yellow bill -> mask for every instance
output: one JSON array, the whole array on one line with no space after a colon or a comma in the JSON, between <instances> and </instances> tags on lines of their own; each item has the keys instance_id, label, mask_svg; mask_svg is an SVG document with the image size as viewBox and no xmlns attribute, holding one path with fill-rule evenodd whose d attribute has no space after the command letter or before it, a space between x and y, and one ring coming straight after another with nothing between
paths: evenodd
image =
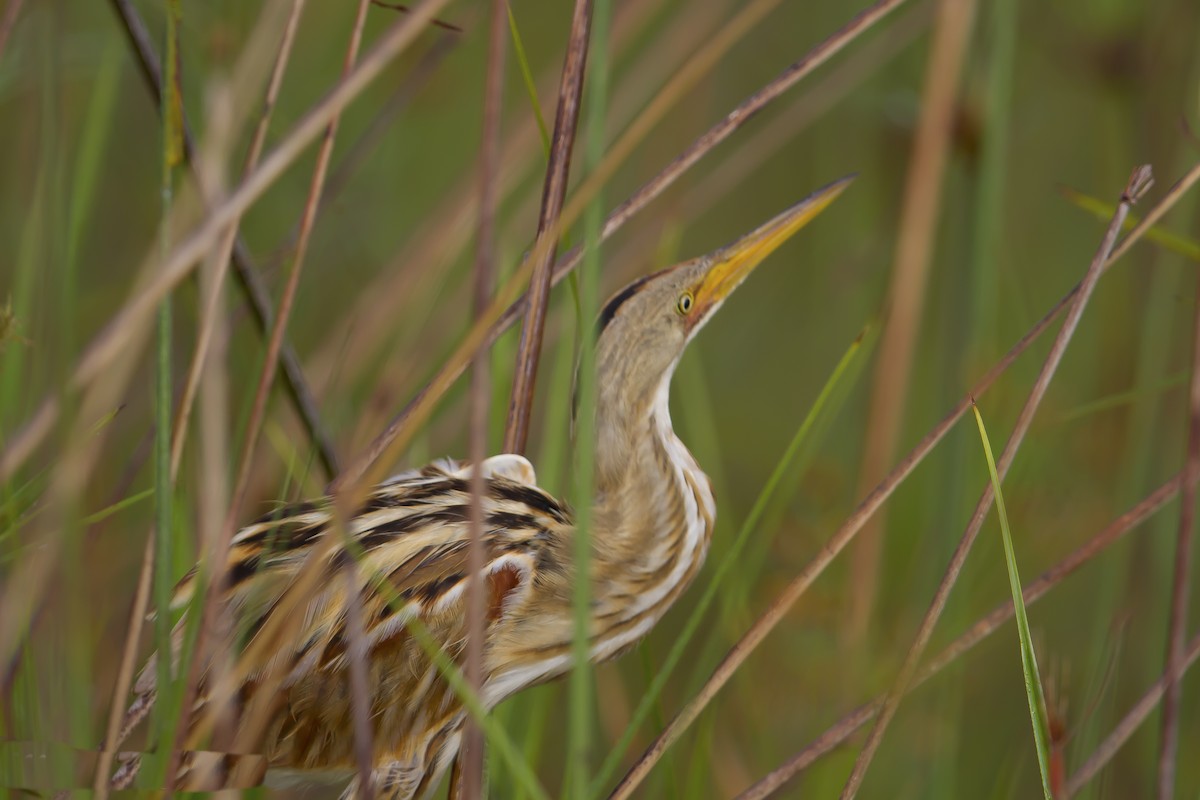
<instances>
[{"instance_id":1,"label":"yellow bill","mask_svg":"<svg viewBox=\"0 0 1200 800\"><path fill-rule=\"evenodd\" d=\"M710 268L696 292L697 303L702 307L719 304L744 280L749 273L771 253L828 207L854 179L853 174L823 187L732 244L713 254Z\"/></svg>"}]
</instances>

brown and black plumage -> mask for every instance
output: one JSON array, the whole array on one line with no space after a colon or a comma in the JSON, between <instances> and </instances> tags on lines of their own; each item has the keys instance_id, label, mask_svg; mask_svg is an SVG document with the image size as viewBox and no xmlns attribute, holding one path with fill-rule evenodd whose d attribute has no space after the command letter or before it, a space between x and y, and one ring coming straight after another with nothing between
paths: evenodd
<instances>
[{"instance_id":1,"label":"brown and black plumage","mask_svg":"<svg viewBox=\"0 0 1200 800\"><path fill-rule=\"evenodd\" d=\"M264 769L350 772L354 765L353 717L348 676L347 599L359 593L364 622L376 792L390 799L420 797L435 786L457 753L467 712L409 628L417 620L452 659L462 664L466 639L465 601L471 510L470 467L441 461L377 486L348 524L352 546L347 548L326 501L286 507L242 529L232 541L223 600L242 640L254 640L310 557L323 559L319 587L305 600L289 636L237 687L235 712L258 703L267 722L253 743ZM717 511L708 480L672 429L668 406L669 381L687 343L752 269L769 253L831 203L849 181L843 180L824 188L729 247L638 280L615 295L602 311L597 341L596 480L593 502L591 658L602 662L630 648L650 630L694 578L706 554ZM520 455L500 455L484 461L483 528L486 557L484 580L488 599L482 700L488 709L521 689L561 676L572 665L573 517L568 507L537 487L533 467ZM138 681L125 732L145 716L154 701L153 668L149 666ZM175 605L189 604L195 581L189 574L176 589ZM136 773L135 759L118 769L113 785L130 785ZM358 562L353 585L343 578L351 558ZM269 668L280 679L259 685L258 676Z\"/></svg>"}]
</instances>

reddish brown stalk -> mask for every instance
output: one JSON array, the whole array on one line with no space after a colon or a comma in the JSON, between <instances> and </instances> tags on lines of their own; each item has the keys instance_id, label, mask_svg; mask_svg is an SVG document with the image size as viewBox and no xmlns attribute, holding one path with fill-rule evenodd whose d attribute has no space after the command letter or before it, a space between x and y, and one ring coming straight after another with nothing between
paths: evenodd
<instances>
[{"instance_id":1,"label":"reddish brown stalk","mask_svg":"<svg viewBox=\"0 0 1200 800\"><path fill-rule=\"evenodd\" d=\"M514 376L503 448L505 453L524 453L527 443L529 422L544 331L552 272L560 234L559 221L565 199L571 156L575 142L590 36L592 0L576 0L558 93L558 103L533 254L532 274Z\"/></svg>"},{"instance_id":2,"label":"reddish brown stalk","mask_svg":"<svg viewBox=\"0 0 1200 800\"><path fill-rule=\"evenodd\" d=\"M1169 676L1165 675L1153 684L1072 777L1068 783L1068 794L1073 796L1086 786L1113 757L1153 711L1163 697ZM1187 671L1200 657L1200 635L1195 635L1181 655L1180 675Z\"/></svg>"},{"instance_id":3,"label":"reddish brown stalk","mask_svg":"<svg viewBox=\"0 0 1200 800\"><path fill-rule=\"evenodd\" d=\"M492 0L479 163L479 210L474 269L475 274L473 303L476 316L483 314L490 304L495 282L495 224L505 52L508 33L505 0ZM481 466L487 454L488 418L491 393L488 354L484 349L473 359L470 394L469 435L469 459L475 467L471 474L471 540L468 558L466 676L471 689L481 697L484 680L484 643L486 608L483 574L485 559L483 497L485 488ZM483 796L484 741L481 730L473 718L468 718L463 735L463 749L458 765L461 775L461 798L475 800Z\"/></svg>"},{"instance_id":4,"label":"reddish brown stalk","mask_svg":"<svg viewBox=\"0 0 1200 800\"><path fill-rule=\"evenodd\" d=\"M820 575L899 486L970 408L975 398L983 395L1003 372L1044 333L1057 317L1078 295L1083 287L1082 283L1076 285L1047 312L972 388L967 394L896 466L889 475L866 496L855 510L732 648L694 698L687 703L631 769L611 797L616 798L628 797L645 778L663 754L682 734ZM1200 179L1200 164L1184 176L1118 246L1104 267L1108 268L1154 225L1194 182Z\"/></svg>"},{"instance_id":5,"label":"reddish brown stalk","mask_svg":"<svg viewBox=\"0 0 1200 800\"><path fill-rule=\"evenodd\" d=\"M1200 474L1200 281L1197 281L1194 315L1193 361L1190 389L1189 415L1185 471L1186 479L1181 501L1174 559L1174 572L1168 626L1168 635L1164 674L1165 686L1158 771L1158 800L1170 800L1175 797L1176 765L1178 751L1185 637L1190 589L1191 552L1195 519L1196 479Z\"/></svg>"},{"instance_id":6,"label":"reddish brown stalk","mask_svg":"<svg viewBox=\"0 0 1200 800\"><path fill-rule=\"evenodd\" d=\"M340 112L332 116L327 126L318 154L304 210L296 251L282 293L247 425L234 487L234 497L219 535L208 550L212 579L207 590L199 622L199 634L184 693L167 775L168 793L173 788L178 769L179 752L190 725L191 711L197 692L202 665L206 663L210 637L220 640L227 625L216 613L225 580L223 565L245 498L257 442L277 368L279 354L297 290L340 118ZM346 80L353 70L359 51L369 0L360 0L343 66L342 80ZM371 797L370 758L359 762L360 790ZM218 717L230 698L213 694L208 701ZM366 743L356 740L356 752L371 753L370 728L365 727ZM368 712L367 698L365 694L353 698L355 711ZM353 665L351 687L365 692L366 687L353 680ZM364 731L356 718L355 737Z\"/></svg>"},{"instance_id":7,"label":"reddish brown stalk","mask_svg":"<svg viewBox=\"0 0 1200 800\"><path fill-rule=\"evenodd\" d=\"M297 356L290 343L285 341L280 356L280 363L289 397L316 450L327 475L332 478L338 472L338 460L329 435L321 421L317 405ZM144 81L157 106L161 108L161 70L151 35L130 0L109 0L136 56ZM232 261L241 286L259 329L265 336L272 326L273 314L269 294L244 242L238 235L233 241ZM185 161L194 168L194 142L185 109L181 109L181 128L183 135ZM260 125L263 131L273 105L273 99L269 90ZM247 165L258 159L247 156Z\"/></svg>"},{"instance_id":8,"label":"reddish brown stalk","mask_svg":"<svg viewBox=\"0 0 1200 800\"><path fill-rule=\"evenodd\" d=\"M1147 190L1152 183L1150 167L1145 166L1135 169L1123 193L1100 248L1088 268L1079 291L1071 303L1066 319L1055 340L996 465L997 473L1002 481L1011 466L1079 322L1093 290L1116 244L1117 238L1130 208ZM849 800L855 796L900 702L913 678L922 655L994 500L994 492L989 481L978 502L966 529L954 553L896 679L857 759L841 795L843 800Z\"/></svg>"},{"instance_id":9,"label":"reddish brown stalk","mask_svg":"<svg viewBox=\"0 0 1200 800\"><path fill-rule=\"evenodd\" d=\"M1176 475L1069 555L1023 588L1023 599L1026 605L1034 604L1068 577L1146 521L1179 493L1181 475ZM769 796L821 757L843 743L877 714L885 698L880 696L849 713L783 764L738 796L738 800L755 800ZM1002 627L1014 616L1013 602L1009 599L972 625L920 670L908 691L913 691L962 657L980 642Z\"/></svg>"},{"instance_id":10,"label":"reddish brown stalk","mask_svg":"<svg viewBox=\"0 0 1200 800\"><path fill-rule=\"evenodd\" d=\"M974 0L939 0L920 113L901 206L899 228L886 305L886 317L875 364L858 493L866 492L878 481L895 459L909 392L913 358L919 336L940 213L944 176L955 120L959 85L974 14ZM850 555L849 606L841 634L847 647L860 647L864 643L878 592L883 516L874 518L862 529Z\"/></svg>"}]
</instances>

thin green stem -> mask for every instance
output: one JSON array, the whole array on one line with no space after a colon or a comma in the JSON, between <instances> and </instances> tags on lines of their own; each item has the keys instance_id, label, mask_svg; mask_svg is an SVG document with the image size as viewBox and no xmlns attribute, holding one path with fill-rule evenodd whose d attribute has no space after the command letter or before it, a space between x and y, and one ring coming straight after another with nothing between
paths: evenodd
<instances>
[{"instance_id":1,"label":"thin green stem","mask_svg":"<svg viewBox=\"0 0 1200 800\"><path fill-rule=\"evenodd\" d=\"M529 63L523 40L513 12L511 2L506 2L507 18L514 49L514 53L522 78L536 121L543 148L543 154L548 159L551 145L550 136L542 111L534 78Z\"/></svg>"},{"instance_id":2,"label":"thin green stem","mask_svg":"<svg viewBox=\"0 0 1200 800\"><path fill-rule=\"evenodd\" d=\"M591 327L583 325L579 396L578 461L575 472L575 495L578 499L578 524L574 541L575 577L574 588L574 664L569 683L568 797L587 798L590 773L588 763L592 726L592 678L589 657L591 606L591 582L590 559L594 470L596 386L595 332ZM594 2L586 88L584 162L589 175L597 169L604 157L604 128L608 91L608 46L611 6L607 0ZM584 257L580 279L580 320L595 319L599 304L600 248L604 211L603 191L596 191L584 212Z\"/></svg>"},{"instance_id":3,"label":"thin green stem","mask_svg":"<svg viewBox=\"0 0 1200 800\"><path fill-rule=\"evenodd\" d=\"M163 611L155 617L156 648L160 656L156 661L158 693L162 701L156 705L155 716L160 740L168 740L174 725L166 698L170 697L173 680L171 615L165 611L169 608L174 581L173 495L170 471L170 449L172 406L171 330L172 324L171 295L167 292L159 304L156 356L155 389L155 438L154 447L155 545L154 594L156 606ZM174 198L174 173L181 156L181 107L178 42L178 35L181 18L181 0L165 0L166 24L164 53L165 75L163 86L161 217L159 240L160 251L164 259L171 249L170 216Z\"/></svg>"}]
</instances>

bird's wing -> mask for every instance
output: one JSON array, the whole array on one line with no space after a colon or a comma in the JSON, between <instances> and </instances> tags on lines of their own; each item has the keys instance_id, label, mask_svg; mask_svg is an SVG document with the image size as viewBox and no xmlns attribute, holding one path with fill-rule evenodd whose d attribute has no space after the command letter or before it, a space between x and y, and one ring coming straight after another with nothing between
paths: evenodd
<instances>
[{"instance_id":1,"label":"bird's wing","mask_svg":"<svg viewBox=\"0 0 1200 800\"><path fill-rule=\"evenodd\" d=\"M358 590L367 647L377 647L400 634L415 619L440 638L461 648L471 519L470 466L440 462L381 484L369 495L349 524L349 542L335 526L329 501L305 502L281 508L244 527L233 539L226 567L225 607L229 609L247 656L260 636L270 635L270 646L257 649L267 654L263 662L251 665L251 680L272 671L286 687L317 671L344 669L348 659L347 602L351 585ZM486 585L489 623L494 623L517 598L530 590L539 552L553 529L570 525L570 511L533 484L533 469L523 457L503 454L483 462L487 488L483 499ZM145 669L135 689L137 695L125 728L135 726L154 702L153 665ZM310 558L319 558L316 588L294 602L285 599ZM188 608L197 587L194 569L177 585L171 606ZM357 561L358 568L348 580L346 567Z\"/></svg>"}]
</instances>

